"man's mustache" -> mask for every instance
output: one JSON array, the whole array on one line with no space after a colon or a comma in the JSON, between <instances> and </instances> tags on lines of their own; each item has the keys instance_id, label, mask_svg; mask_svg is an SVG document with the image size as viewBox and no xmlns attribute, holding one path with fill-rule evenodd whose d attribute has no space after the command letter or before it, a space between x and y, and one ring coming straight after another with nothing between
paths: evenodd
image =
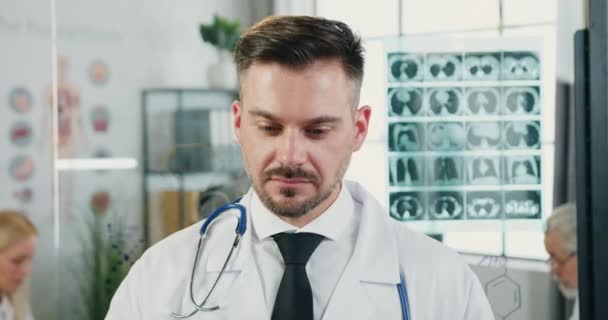
<instances>
[{"instance_id":1,"label":"man's mustache","mask_svg":"<svg viewBox=\"0 0 608 320\"><path fill-rule=\"evenodd\" d=\"M284 166L270 169L265 172L265 176L266 180L270 180L274 176L278 176L283 177L289 179L302 178L307 180L313 183L317 183L318 179L317 175L311 172L305 170L299 167L287 167Z\"/></svg>"}]
</instances>

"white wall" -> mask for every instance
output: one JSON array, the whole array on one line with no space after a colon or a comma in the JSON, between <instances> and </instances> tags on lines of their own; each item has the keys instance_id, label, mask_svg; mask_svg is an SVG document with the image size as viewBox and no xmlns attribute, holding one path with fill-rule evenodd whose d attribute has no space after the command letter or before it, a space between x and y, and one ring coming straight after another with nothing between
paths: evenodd
<instances>
[{"instance_id":1,"label":"white wall","mask_svg":"<svg viewBox=\"0 0 608 320\"><path fill-rule=\"evenodd\" d=\"M139 20L135 22L138 28L138 33L141 38L137 39L140 53L140 70L144 71L141 81L141 87L198 87L207 85L207 80L205 75L207 66L217 61L217 55L214 48L202 40L199 33L199 23L211 23L214 14L219 14L228 18L240 20L242 28L246 28L263 16L269 11L270 0L248 1L231 0L227 1L213 0L203 0L158 1L149 6L149 1L139 0L137 13Z\"/></svg>"},{"instance_id":2,"label":"white wall","mask_svg":"<svg viewBox=\"0 0 608 320\"><path fill-rule=\"evenodd\" d=\"M574 83L574 33L586 27L586 15L585 0L558 0L557 39L557 76L558 80L562 80L570 83Z\"/></svg>"}]
</instances>

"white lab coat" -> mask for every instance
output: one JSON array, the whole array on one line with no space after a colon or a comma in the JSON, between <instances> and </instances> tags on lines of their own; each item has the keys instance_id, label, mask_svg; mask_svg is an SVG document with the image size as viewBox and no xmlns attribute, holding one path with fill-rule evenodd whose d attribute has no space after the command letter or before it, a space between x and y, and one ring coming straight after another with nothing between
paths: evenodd
<instances>
[{"instance_id":1,"label":"white lab coat","mask_svg":"<svg viewBox=\"0 0 608 320\"><path fill-rule=\"evenodd\" d=\"M10 301L9 300L8 296L4 295L1 295L1 292L0 294L2 298L0 302L0 320L13 320L15 316L13 307Z\"/></svg>"},{"instance_id":2,"label":"white lab coat","mask_svg":"<svg viewBox=\"0 0 608 320\"><path fill-rule=\"evenodd\" d=\"M344 185L348 188L355 201L362 203L361 224L352 258L347 265L335 289L324 314L323 320L388 319L403 319L397 288L400 271L405 276L411 313L410 320L492 320L494 316L476 276L456 253L424 235L410 230L405 225L390 218L380 204L357 183L345 181ZM113 298L106 320L139 319L144 320L171 319L170 312L188 313L193 309L190 301L189 288L190 275L196 249L201 222L171 236L149 249L133 267ZM220 310L212 312L200 312L189 319L269 319L272 311L267 309L257 265L252 255L252 232L248 230L217 288L206 306L220 305ZM235 220L228 214L209 228L209 239L200 260L195 280L195 297L199 303L203 300L222 266L234 237ZM247 207L251 191L240 202Z\"/></svg>"},{"instance_id":3,"label":"white lab coat","mask_svg":"<svg viewBox=\"0 0 608 320\"><path fill-rule=\"evenodd\" d=\"M1 295L2 298L0 302L0 320L14 320L15 318L15 311L13 306L7 295ZM28 305L28 307L25 314L25 320L34 320L31 310Z\"/></svg>"}]
</instances>

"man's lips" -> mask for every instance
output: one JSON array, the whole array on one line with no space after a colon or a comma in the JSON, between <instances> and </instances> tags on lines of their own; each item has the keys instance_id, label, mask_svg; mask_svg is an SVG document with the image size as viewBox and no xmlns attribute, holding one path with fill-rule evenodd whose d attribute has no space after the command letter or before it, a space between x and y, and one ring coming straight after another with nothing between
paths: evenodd
<instances>
[{"instance_id":1,"label":"man's lips","mask_svg":"<svg viewBox=\"0 0 608 320\"><path fill-rule=\"evenodd\" d=\"M310 181L306 179L300 178L292 178L276 177L272 177L271 180L273 182L285 185L294 185L292 186L303 184L310 183Z\"/></svg>"}]
</instances>

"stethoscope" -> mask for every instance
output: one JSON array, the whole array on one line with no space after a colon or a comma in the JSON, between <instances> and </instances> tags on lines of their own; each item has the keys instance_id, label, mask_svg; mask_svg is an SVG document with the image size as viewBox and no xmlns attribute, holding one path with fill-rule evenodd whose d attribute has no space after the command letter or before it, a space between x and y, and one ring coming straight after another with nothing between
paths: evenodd
<instances>
[{"instance_id":1,"label":"stethoscope","mask_svg":"<svg viewBox=\"0 0 608 320\"><path fill-rule=\"evenodd\" d=\"M180 314L172 312L171 316L175 318L189 318L200 311L209 312L219 310L220 306L204 307L216 288L226 269L234 252L239 245L242 238L246 230L247 221L246 210L244 206L238 203L239 199L215 209L203 223L200 230L200 236L194 261L191 273L191 277L189 285L189 293L191 302L194 309L188 314ZM222 266L221 270L208 293L201 303L197 302L194 296L194 284L195 272L197 268L202 247L207 234L206 231L212 222L223 213L233 209L239 210L240 216L235 231L235 237L232 246L226 259ZM400 283L396 284L399 297L403 320L411 320L410 315L409 302L406 284L403 274L400 274Z\"/></svg>"}]
</instances>

